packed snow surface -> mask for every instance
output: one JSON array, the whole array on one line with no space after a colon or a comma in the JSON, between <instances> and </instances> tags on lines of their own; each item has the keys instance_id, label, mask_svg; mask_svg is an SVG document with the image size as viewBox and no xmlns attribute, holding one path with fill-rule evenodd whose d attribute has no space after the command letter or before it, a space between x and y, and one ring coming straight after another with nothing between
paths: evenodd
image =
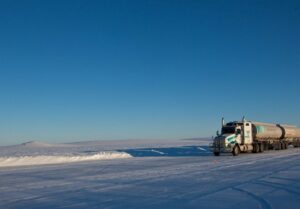
<instances>
[{"instance_id":1,"label":"packed snow surface","mask_svg":"<svg viewBox=\"0 0 300 209\"><path fill-rule=\"evenodd\" d=\"M278 151L270 151L258 154L242 154L236 157L229 155L213 156L208 147L209 140L180 140L160 142L156 141L134 141L130 140L121 142L95 142L45 146L26 146L22 145L7 147L0 147L1 158L8 157L34 156L39 157L43 154L54 157L62 156L92 156L102 152L127 153L131 158L120 158L109 160L92 160L51 165L40 165L5 167L0 167L0 208L11 209L27 208L32 209L43 208L47 209L70 208L108 208L112 209L125 208L160 208L177 208L256 209L298 209L300 200L300 149L294 148Z\"/></svg>"}]
</instances>

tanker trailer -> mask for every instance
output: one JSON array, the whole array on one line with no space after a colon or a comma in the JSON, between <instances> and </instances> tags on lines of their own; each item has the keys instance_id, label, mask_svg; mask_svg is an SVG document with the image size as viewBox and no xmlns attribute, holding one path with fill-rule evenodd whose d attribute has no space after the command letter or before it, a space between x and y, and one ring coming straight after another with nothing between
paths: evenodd
<instances>
[{"instance_id":1,"label":"tanker trailer","mask_svg":"<svg viewBox=\"0 0 300 209\"><path fill-rule=\"evenodd\" d=\"M256 153L261 152L265 151L263 150L275 149L279 150L280 149L287 149L288 145L288 143L284 140L284 128L283 128L277 124L264 123L260 122L252 122L253 143L253 147L252 152Z\"/></svg>"},{"instance_id":2,"label":"tanker trailer","mask_svg":"<svg viewBox=\"0 0 300 209\"><path fill-rule=\"evenodd\" d=\"M225 124L222 117L222 125L221 134L217 134L213 142L210 146L215 156L217 156L221 153L231 153L235 156L242 152L250 152L257 153L262 152L266 150L272 149L279 150L283 149L287 149L290 144L294 145L294 147L300 147L300 129L295 126L275 124L247 121L243 117L242 121L233 121Z\"/></svg>"},{"instance_id":3,"label":"tanker trailer","mask_svg":"<svg viewBox=\"0 0 300 209\"><path fill-rule=\"evenodd\" d=\"M295 126L288 125L282 124L278 124L283 130L283 134L284 134L283 138L289 143L287 144L291 144L295 147L300 147L300 129Z\"/></svg>"}]
</instances>

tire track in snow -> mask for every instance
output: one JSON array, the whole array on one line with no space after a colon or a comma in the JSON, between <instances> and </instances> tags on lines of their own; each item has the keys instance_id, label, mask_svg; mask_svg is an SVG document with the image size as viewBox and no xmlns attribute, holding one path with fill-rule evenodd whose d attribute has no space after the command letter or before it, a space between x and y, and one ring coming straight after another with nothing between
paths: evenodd
<instances>
[{"instance_id":1,"label":"tire track in snow","mask_svg":"<svg viewBox=\"0 0 300 209\"><path fill-rule=\"evenodd\" d=\"M226 186L217 188L204 194L195 194L194 191L186 192L185 194L181 195L174 195L175 198L183 198L187 196L188 196L192 199L204 198L211 195L217 194L217 193L225 191L229 189L235 189L236 183L236 182L233 184L227 184ZM192 175L197 175L207 173L218 170L222 170L233 167L240 166L248 166L248 165L257 163L257 160L255 156L250 162L242 162L238 159L236 163L232 164L234 165L230 164L228 165L227 163L223 164L220 161L221 165L220 166L214 167L210 167L206 170L201 172L198 171L190 172L188 173ZM267 178L275 174L280 172L285 171L290 168L289 165L285 165L287 166L280 167L276 169L275 169L270 173L265 174L260 176L255 176L242 183L240 181L239 186L256 183L257 181L262 179ZM264 161L273 161L273 158L269 158L265 157L264 159L259 162ZM284 159L290 161L290 159L286 158ZM264 166L264 164L261 165Z\"/></svg>"},{"instance_id":2,"label":"tire track in snow","mask_svg":"<svg viewBox=\"0 0 300 209\"><path fill-rule=\"evenodd\" d=\"M246 190L235 187L232 187L232 189L240 192L245 194L249 196L259 203L261 209L272 209L272 206L263 198L251 192L247 191Z\"/></svg>"},{"instance_id":3,"label":"tire track in snow","mask_svg":"<svg viewBox=\"0 0 300 209\"><path fill-rule=\"evenodd\" d=\"M282 186L286 186L281 184L275 183L272 182L272 183L262 180L260 180L256 182L253 182L254 184L266 186L271 188L276 189L283 190L290 193L300 196L300 193L291 189L284 187Z\"/></svg>"}]
</instances>

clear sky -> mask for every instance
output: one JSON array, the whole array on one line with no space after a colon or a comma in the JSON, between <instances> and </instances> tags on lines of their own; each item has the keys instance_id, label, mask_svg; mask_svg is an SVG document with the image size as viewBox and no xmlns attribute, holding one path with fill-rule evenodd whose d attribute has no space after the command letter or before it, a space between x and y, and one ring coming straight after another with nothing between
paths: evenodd
<instances>
[{"instance_id":1,"label":"clear sky","mask_svg":"<svg viewBox=\"0 0 300 209\"><path fill-rule=\"evenodd\" d=\"M252 120L294 124L300 126L300 84L300 0L263 0L236 1L224 0L191 1L159 0L146 1L138 0L77 1L55 0L48 1L34 0L23 1L9 0L1 0L0 8L0 144L15 144L30 140L38 140L48 142L64 142L89 140L138 139L162 139L212 136L220 126L220 119L223 115L228 120L239 120L243 115Z\"/></svg>"}]
</instances>

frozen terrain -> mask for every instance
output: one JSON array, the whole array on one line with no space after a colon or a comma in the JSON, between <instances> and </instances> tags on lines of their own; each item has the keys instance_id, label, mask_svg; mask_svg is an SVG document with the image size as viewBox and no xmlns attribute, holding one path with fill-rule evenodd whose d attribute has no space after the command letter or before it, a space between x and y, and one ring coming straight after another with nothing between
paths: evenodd
<instances>
[{"instance_id":1,"label":"frozen terrain","mask_svg":"<svg viewBox=\"0 0 300 209\"><path fill-rule=\"evenodd\" d=\"M91 142L53 145L36 142L13 146L0 147L0 208L8 209L13 208L134 208L238 208L287 209L299 208L300 196L300 149L291 148L287 150L266 152L261 154L243 154L237 157L226 155L215 157L209 151L207 146L210 141L203 139L195 140L170 140L166 141L136 140L105 142ZM59 164L38 165L33 163L29 166L20 166L22 163L7 167L3 164L5 159L23 160L23 162L37 162L30 158L39 158L43 156L51 157L50 162L62 156L69 158L84 159L77 162L67 160ZM122 155L109 158L102 157L111 154ZM103 155L98 159L87 159L96 155Z\"/></svg>"}]
</instances>

